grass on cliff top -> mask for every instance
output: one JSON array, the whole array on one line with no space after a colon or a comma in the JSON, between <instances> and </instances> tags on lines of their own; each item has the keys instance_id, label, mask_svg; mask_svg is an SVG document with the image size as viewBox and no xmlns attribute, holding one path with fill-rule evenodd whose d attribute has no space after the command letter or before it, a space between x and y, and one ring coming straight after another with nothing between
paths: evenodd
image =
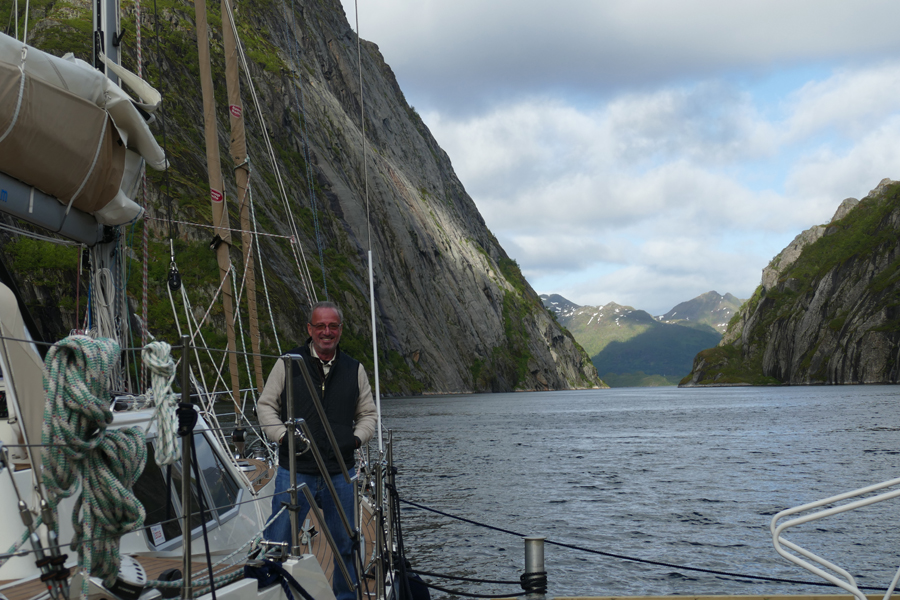
<instances>
[{"instance_id":1,"label":"grass on cliff top","mask_svg":"<svg viewBox=\"0 0 900 600\"><path fill-rule=\"evenodd\" d=\"M783 273L780 279L795 278L807 287L811 285L836 266L840 265L856 257L874 254L883 244L896 244L896 230L885 226L887 218L900 204L900 184L891 184L885 191L883 197L867 198L840 220L830 225L825 235L813 243L805 247L795 263ZM797 294L803 294L807 289L800 289Z\"/></svg>"},{"instance_id":2,"label":"grass on cliff top","mask_svg":"<svg viewBox=\"0 0 900 600\"><path fill-rule=\"evenodd\" d=\"M797 260L781 274L779 281L794 280L794 285L780 289L765 290L760 285L742 309L734 315L727 328L730 333L739 323L741 314L753 314L759 311L760 317L749 337L755 344L764 343L767 329L777 318L789 318L796 309L796 300L812 292L822 277L835 268L855 260L873 255L896 244L896 232L887 222L900 203L900 184L893 184L879 197L867 198L840 220L829 225L826 235L804 248ZM900 279L900 257L870 281L867 287L878 300L879 308L900 307L900 290L896 290ZM752 369L759 368L761 373L761 365L745 365L741 362L730 369L728 376L749 380ZM840 331L846 321L847 314L829 314L828 326L831 331ZM880 329L895 331L900 328L900 313L898 316Z\"/></svg>"}]
</instances>

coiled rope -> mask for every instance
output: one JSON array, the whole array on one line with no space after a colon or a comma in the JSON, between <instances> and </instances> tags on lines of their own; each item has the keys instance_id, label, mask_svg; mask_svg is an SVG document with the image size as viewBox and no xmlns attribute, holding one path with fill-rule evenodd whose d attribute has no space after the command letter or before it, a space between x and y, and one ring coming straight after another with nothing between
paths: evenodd
<instances>
[{"instance_id":1,"label":"coiled rope","mask_svg":"<svg viewBox=\"0 0 900 600\"><path fill-rule=\"evenodd\" d=\"M109 406L109 386L107 377L119 354L119 346L113 339L94 340L86 336L69 336L50 348L45 360L44 390L47 399L41 441L48 446L43 453L43 481L54 516L60 501L76 493L80 484L82 490L72 515L74 534L71 548L79 553L79 567L83 575L82 598L87 598L88 574L102 578L107 585L114 584L120 563L119 538L126 533L143 526L146 511L131 491L146 463L146 444L143 432L138 428L110 431L106 429L113 419Z\"/></svg>"},{"instance_id":2,"label":"coiled rope","mask_svg":"<svg viewBox=\"0 0 900 600\"><path fill-rule=\"evenodd\" d=\"M177 419L176 412L178 401L175 395L172 391L171 386L175 373L175 363L171 355L171 346L167 343L160 341L154 341L142 348L142 357L143 363L149 369L153 396L156 402L156 411L154 418L157 424L158 436L155 458L156 463L160 466L173 464L181 458L181 449L176 432Z\"/></svg>"}]
</instances>

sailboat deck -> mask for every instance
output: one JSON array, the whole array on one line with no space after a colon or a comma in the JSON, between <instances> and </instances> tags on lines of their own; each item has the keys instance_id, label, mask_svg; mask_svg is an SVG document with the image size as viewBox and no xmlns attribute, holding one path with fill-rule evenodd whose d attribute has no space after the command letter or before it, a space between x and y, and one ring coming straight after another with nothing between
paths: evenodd
<instances>
[{"instance_id":1,"label":"sailboat deck","mask_svg":"<svg viewBox=\"0 0 900 600\"><path fill-rule=\"evenodd\" d=\"M676 598L680 600L854 600L855 596L848 594L801 594L797 595L779 594L772 594L759 596L751 595L733 595L723 594L721 595L697 596L680 595L676 596L556 596L554 600L672 600ZM883 599L883 594L867 594L866 597L870 600L879 600Z\"/></svg>"},{"instance_id":2,"label":"sailboat deck","mask_svg":"<svg viewBox=\"0 0 900 600\"><path fill-rule=\"evenodd\" d=\"M38 579L34 579L6 588L1 588L0 592L9 600L30 600L46 593L46 586ZM144 568L149 579L157 579L161 573L169 569L183 569L183 560L179 558L167 558L136 556L137 560ZM204 579L208 574L206 562L192 562L193 579ZM223 570L221 574L226 574L244 566L242 565L234 565ZM14 581L0 581L0 586L8 585Z\"/></svg>"}]
</instances>

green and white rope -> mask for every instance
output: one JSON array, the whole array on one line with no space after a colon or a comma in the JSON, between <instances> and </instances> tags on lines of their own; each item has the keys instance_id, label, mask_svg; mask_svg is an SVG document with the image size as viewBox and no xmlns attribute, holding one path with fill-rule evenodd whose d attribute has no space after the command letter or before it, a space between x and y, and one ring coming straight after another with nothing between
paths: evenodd
<instances>
[{"instance_id":1,"label":"green and white rope","mask_svg":"<svg viewBox=\"0 0 900 600\"><path fill-rule=\"evenodd\" d=\"M156 412L154 416L157 423L158 434L155 458L156 463L160 466L173 464L181 458L181 446L178 442L176 409L178 402L176 396L172 391L171 385L175 375L176 366L171 354L171 346L167 343L160 341L153 341L142 348L142 357L143 363L149 370L152 390L156 405Z\"/></svg>"},{"instance_id":2,"label":"green and white rope","mask_svg":"<svg viewBox=\"0 0 900 600\"><path fill-rule=\"evenodd\" d=\"M109 406L109 375L119 356L119 345L112 339L95 340L85 336L69 336L50 349L45 360L44 389L47 400L41 440L46 447L43 454L43 481L52 511L55 515L60 501L75 494L80 484L82 490L72 515L74 534L71 546L79 555L79 566L83 576L82 599L88 595L88 575L101 577L108 586L114 583L120 564L119 537L144 525L145 510L131 491L146 463L146 444L144 435L140 428L106 431L113 418Z\"/></svg>"},{"instance_id":3,"label":"green and white rope","mask_svg":"<svg viewBox=\"0 0 900 600\"><path fill-rule=\"evenodd\" d=\"M2 567L8 560L12 558L18 553L20 549L30 537L30 532L27 528L16 542L12 544L5 554L4 558L0 559L0 567ZM42 519L40 515L34 520L34 528L37 529L42 523Z\"/></svg>"}]
</instances>

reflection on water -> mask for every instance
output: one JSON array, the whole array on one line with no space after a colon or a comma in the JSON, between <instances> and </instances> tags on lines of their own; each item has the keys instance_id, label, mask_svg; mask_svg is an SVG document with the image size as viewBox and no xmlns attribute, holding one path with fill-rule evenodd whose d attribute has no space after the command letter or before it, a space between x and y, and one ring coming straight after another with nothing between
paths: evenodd
<instances>
[{"instance_id":1,"label":"reflection on water","mask_svg":"<svg viewBox=\"0 0 900 600\"><path fill-rule=\"evenodd\" d=\"M663 562L731 572L813 581L815 577L775 554L768 528L772 515L783 509L900 476L900 416L897 409L900 388L888 386L831 387L679 389L641 388L572 392L502 394L383 400L384 424L393 430L399 493L406 499L496 527L598 550ZM545 552L551 595L726 594L836 593L838 589L734 579L631 562L547 545ZM505 581L517 579L524 565L523 540L406 506L402 515L407 554L415 569ZM899 499L802 527L788 538L850 570L861 585L887 587L897 567L895 550L900 540L893 518ZM515 587L434 582L477 593L516 593Z\"/></svg>"}]
</instances>

